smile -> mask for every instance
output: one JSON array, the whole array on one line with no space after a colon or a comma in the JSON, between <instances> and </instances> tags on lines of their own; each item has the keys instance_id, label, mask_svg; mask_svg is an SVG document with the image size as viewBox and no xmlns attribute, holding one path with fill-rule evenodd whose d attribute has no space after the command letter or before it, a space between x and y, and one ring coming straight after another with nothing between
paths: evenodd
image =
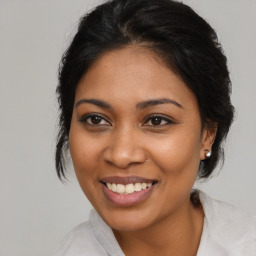
<instances>
[{"instance_id":1,"label":"smile","mask_svg":"<svg viewBox=\"0 0 256 256\"><path fill-rule=\"evenodd\" d=\"M105 184L107 185L108 189L119 194L130 194L136 192L138 192L147 188L150 188L152 185L152 183L139 183L123 185L124 184L118 184L112 183L114 184L109 183Z\"/></svg>"},{"instance_id":2,"label":"smile","mask_svg":"<svg viewBox=\"0 0 256 256\"><path fill-rule=\"evenodd\" d=\"M132 206L137 204L143 201L148 198L156 186L157 182L156 181L135 176L125 177L120 177L117 176L113 177L109 177L101 180L101 182L104 194L109 201L114 204L118 206Z\"/></svg>"}]
</instances>

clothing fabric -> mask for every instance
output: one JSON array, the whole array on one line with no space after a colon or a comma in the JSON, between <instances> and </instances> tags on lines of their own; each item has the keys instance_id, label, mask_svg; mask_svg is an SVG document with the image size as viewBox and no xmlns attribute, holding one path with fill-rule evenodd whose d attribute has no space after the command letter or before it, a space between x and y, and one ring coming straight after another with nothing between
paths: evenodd
<instances>
[{"instance_id":1,"label":"clothing fabric","mask_svg":"<svg viewBox=\"0 0 256 256\"><path fill-rule=\"evenodd\" d=\"M198 251L196 256L256 256L256 216L251 216L239 210L235 207L223 202L212 199L202 191L199 192L199 197L205 213L203 230ZM63 240L59 245L55 254L55 256L125 256L120 247L111 229L98 214L93 208L90 214L89 221L81 224L72 230Z\"/></svg>"}]
</instances>

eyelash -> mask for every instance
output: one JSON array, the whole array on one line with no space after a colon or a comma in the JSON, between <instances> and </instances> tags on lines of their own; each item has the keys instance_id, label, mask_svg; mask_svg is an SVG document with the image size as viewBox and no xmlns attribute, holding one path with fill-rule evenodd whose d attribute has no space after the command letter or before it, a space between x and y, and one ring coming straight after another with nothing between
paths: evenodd
<instances>
[{"instance_id":1,"label":"eyelash","mask_svg":"<svg viewBox=\"0 0 256 256\"><path fill-rule=\"evenodd\" d=\"M86 115L81 118L80 121L81 122L91 126L102 126L102 124L98 124L89 123L88 120L91 118L98 118L102 121L103 120L107 123L109 124L106 125L110 126L111 126L110 122L105 119L105 118L98 114L88 114L90 115ZM104 125L105 125L107 124L103 124Z\"/></svg>"},{"instance_id":2,"label":"eyelash","mask_svg":"<svg viewBox=\"0 0 256 256\"><path fill-rule=\"evenodd\" d=\"M150 121L150 119L152 124L153 117L154 118L158 118L162 121L160 122L164 121L166 122L165 124L151 125L146 125L148 126L161 127L171 124L175 124L175 123L171 118L163 117L162 115L158 114L153 114L149 116L148 116L144 122L143 124L144 124Z\"/></svg>"},{"instance_id":3,"label":"eyelash","mask_svg":"<svg viewBox=\"0 0 256 256\"><path fill-rule=\"evenodd\" d=\"M151 115L146 117L144 123L143 121L143 125L150 127L150 126L155 127L160 127L158 128L171 124L175 124L175 123L172 119L161 116L163 115L157 114L153 114ZM110 122L105 119L105 118L98 114L90 114L82 117L79 121L86 124L91 126L98 127L108 125L106 126L111 126ZM99 118L100 122L103 121L107 122L105 123L107 124L93 124L91 121L89 124L88 120L91 118ZM166 123L164 124L159 124L153 125L154 124L149 125L145 124L148 123L150 120L152 124L153 117L154 118L159 118L160 122L161 123L162 123L163 120Z\"/></svg>"}]
</instances>

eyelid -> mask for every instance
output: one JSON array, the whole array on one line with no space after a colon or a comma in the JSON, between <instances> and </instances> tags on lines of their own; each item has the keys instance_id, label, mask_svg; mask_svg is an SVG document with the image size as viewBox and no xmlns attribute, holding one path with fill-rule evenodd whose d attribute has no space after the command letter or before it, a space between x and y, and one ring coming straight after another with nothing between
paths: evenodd
<instances>
[{"instance_id":1,"label":"eyelid","mask_svg":"<svg viewBox=\"0 0 256 256\"><path fill-rule=\"evenodd\" d=\"M171 117L163 115L164 114L151 114L147 116L146 116L143 122L143 125L151 119L155 117L158 117L162 119L167 122L167 124L161 125L155 125L156 128L158 126L159 127L171 124L176 124L176 122ZM155 126L153 125L145 125L148 126Z\"/></svg>"},{"instance_id":2,"label":"eyelid","mask_svg":"<svg viewBox=\"0 0 256 256\"><path fill-rule=\"evenodd\" d=\"M108 124L91 124L87 122L86 123L87 119L89 119L91 117L98 117L102 119L106 122L107 122L110 127L111 125L111 124L109 120L105 117L102 115L98 113L91 113L83 115L80 119L79 117L79 121L88 125L95 126L103 126Z\"/></svg>"}]
</instances>

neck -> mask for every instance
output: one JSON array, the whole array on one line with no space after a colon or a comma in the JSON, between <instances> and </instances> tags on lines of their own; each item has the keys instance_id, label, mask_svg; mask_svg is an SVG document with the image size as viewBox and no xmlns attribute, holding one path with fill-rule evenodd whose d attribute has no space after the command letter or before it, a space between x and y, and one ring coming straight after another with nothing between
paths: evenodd
<instances>
[{"instance_id":1,"label":"neck","mask_svg":"<svg viewBox=\"0 0 256 256\"><path fill-rule=\"evenodd\" d=\"M143 229L134 231L121 231L113 230L114 233L118 242L126 256L135 255L147 256L162 255L167 255L192 256L196 255L199 246L203 225L204 213L201 205L194 207L190 200L189 196L181 206L181 207L161 221Z\"/></svg>"}]
</instances>

